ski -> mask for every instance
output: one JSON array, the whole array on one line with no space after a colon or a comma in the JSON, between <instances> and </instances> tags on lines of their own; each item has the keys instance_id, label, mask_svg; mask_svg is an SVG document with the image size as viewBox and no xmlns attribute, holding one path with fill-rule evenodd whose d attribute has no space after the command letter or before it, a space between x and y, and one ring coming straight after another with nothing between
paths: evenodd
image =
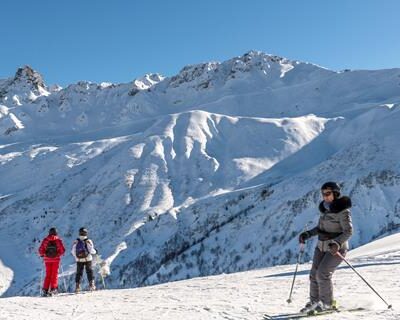
<instances>
[{"instance_id":1,"label":"ski","mask_svg":"<svg viewBox=\"0 0 400 320\"><path fill-rule=\"evenodd\" d=\"M353 312L362 311L366 309L364 308L353 308L349 309L335 309L323 311L314 314L300 313L301 312L288 314L271 315L265 314L263 319L266 320L283 320L296 319L309 318L313 317L326 315L335 313L348 312Z\"/></svg>"},{"instance_id":2,"label":"ski","mask_svg":"<svg viewBox=\"0 0 400 320\"><path fill-rule=\"evenodd\" d=\"M95 291L84 290L83 291L75 292L65 292L57 294L57 296L65 296L82 295L89 294Z\"/></svg>"}]
</instances>

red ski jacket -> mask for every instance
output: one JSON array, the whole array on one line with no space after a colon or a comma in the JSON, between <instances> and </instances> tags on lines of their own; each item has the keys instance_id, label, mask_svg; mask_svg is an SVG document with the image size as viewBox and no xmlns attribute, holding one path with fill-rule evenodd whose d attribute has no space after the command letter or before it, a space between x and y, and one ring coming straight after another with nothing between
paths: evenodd
<instances>
[{"instance_id":1,"label":"red ski jacket","mask_svg":"<svg viewBox=\"0 0 400 320\"><path fill-rule=\"evenodd\" d=\"M56 261L60 260L60 258L65 252L65 248L62 241L58 236L54 235L49 235L45 238L44 238L39 248L39 255L44 258L44 261ZM49 242L50 241L56 241L57 253L56 257L50 258L52 257L46 257L46 249Z\"/></svg>"}]
</instances>

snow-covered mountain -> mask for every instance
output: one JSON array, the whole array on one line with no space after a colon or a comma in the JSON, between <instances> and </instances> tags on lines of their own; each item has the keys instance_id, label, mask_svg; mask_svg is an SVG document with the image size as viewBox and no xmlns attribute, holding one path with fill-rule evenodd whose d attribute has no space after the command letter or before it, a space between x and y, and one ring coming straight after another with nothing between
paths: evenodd
<instances>
[{"instance_id":1,"label":"snow-covered mountain","mask_svg":"<svg viewBox=\"0 0 400 320\"><path fill-rule=\"evenodd\" d=\"M63 88L46 85L40 75L29 67L19 69L14 78L0 80L0 261L7 271L0 282L0 291L6 295L34 293L40 276L41 260L34 254L50 226L57 226L67 245L71 244L81 226L87 226L104 260L103 271L108 273L107 282L111 288L126 288L194 277L247 270L295 261L297 236L307 223L310 228L318 219L319 186L328 179L342 183L344 192L352 197L355 232L351 242L353 247L398 230L400 223L400 177L398 140L400 136L400 69L336 72L314 65L253 51L221 63L213 62L184 67L176 76L166 78L157 74L150 74L126 84L80 82ZM73 259L68 255L62 260L66 275L73 272Z\"/></svg>"},{"instance_id":2,"label":"snow-covered mountain","mask_svg":"<svg viewBox=\"0 0 400 320\"><path fill-rule=\"evenodd\" d=\"M257 320L263 319L265 314L273 315L296 312L306 303L308 295L310 263L300 264L290 305L286 303L293 277L294 265L279 266L231 274L225 274L209 277L205 277L141 288L118 290L101 290L96 292L76 295L62 294L55 298L25 297L0 298L0 319L11 319L15 320L38 319L71 320L87 318L107 320L112 319L165 320L183 319L204 320L212 319ZM365 310L354 312L344 312L317 317L318 319L341 320L367 319L382 320L400 319L400 297L398 293L400 282L396 268L400 262L400 233L379 240L350 252L348 260L393 308L388 310L386 306L352 270L343 263L334 274L334 292L340 308L364 308Z\"/></svg>"}]
</instances>

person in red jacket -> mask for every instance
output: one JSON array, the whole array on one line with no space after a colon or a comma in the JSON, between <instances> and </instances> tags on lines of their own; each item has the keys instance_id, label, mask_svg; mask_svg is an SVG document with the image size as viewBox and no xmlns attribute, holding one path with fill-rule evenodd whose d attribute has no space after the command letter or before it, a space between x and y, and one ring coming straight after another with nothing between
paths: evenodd
<instances>
[{"instance_id":1,"label":"person in red jacket","mask_svg":"<svg viewBox=\"0 0 400 320\"><path fill-rule=\"evenodd\" d=\"M56 227L50 228L48 236L44 238L39 248L39 254L44 260L45 265L46 269L46 273L43 286L43 290L42 295L47 296L57 294L58 290L58 273L61 256L65 253L65 249L62 240L58 237Z\"/></svg>"}]
</instances>

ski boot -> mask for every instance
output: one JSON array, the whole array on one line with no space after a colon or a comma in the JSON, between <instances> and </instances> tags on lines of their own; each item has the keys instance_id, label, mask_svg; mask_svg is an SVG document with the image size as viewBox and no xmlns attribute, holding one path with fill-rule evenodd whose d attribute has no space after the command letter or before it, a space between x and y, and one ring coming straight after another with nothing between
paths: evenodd
<instances>
[{"instance_id":1,"label":"ski boot","mask_svg":"<svg viewBox=\"0 0 400 320\"><path fill-rule=\"evenodd\" d=\"M312 306L317 302L309 301L308 301L305 306L301 309L300 308L300 313L306 313L312 309Z\"/></svg>"},{"instance_id":2,"label":"ski boot","mask_svg":"<svg viewBox=\"0 0 400 320\"><path fill-rule=\"evenodd\" d=\"M58 288L54 288L49 291L49 295L53 296L58 294Z\"/></svg>"},{"instance_id":3,"label":"ski boot","mask_svg":"<svg viewBox=\"0 0 400 320\"><path fill-rule=\"evenodd\" d=\"M93 279L91 282L90 280L89 287L90 292L91 291L95 291L96 289L95 283Z\"/></svg>"},{"instance_id":4,"label":"ski boot","mask_svg":"<svg viewBox=\"0 0 400 320\"><path fill-rule=\"evenodd\" d=\"M335 305L331 304L326 304L321 301L318 302L313 304L306 313L309 315L315 315L322 312L331 311L335 311L337 310L336 303Z\"/></svg>"},{"instance_id":5,"label":"ski boot","mask_svg":"<svg viewBox=\"0 0 400 320\"><path fill-rule=\"evenodd\" d=\"M75 293L79 293L81 291L80 284L81 283L76 283L75 292Z\"/></svg>"},{"instance_id":6,"label":"ski boot","mask_svg":"<svg viewBox=\"0 0 400 320\"><path fill-rule=\"evenodd\" d=\"M49 290L47 289L43 289L42 292L41 296L44 297L48 297L49 295Z\"/></svg>"}]
</instances>

